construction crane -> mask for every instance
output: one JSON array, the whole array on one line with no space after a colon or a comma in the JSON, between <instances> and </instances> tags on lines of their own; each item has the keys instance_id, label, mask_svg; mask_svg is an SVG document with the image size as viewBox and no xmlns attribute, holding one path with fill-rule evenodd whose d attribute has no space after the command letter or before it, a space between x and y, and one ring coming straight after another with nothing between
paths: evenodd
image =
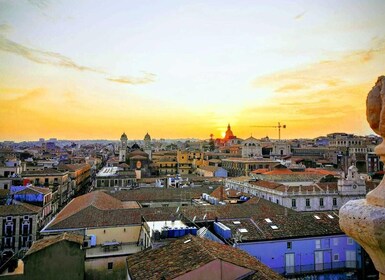
<instances>
[{"instance_id":1,"label":"construction crane","mask_svg":"<svg viewBox=\"0 0 385 280\"><path fill-rule=\"evenodd\" d=\"M273 128L278 128L279 141L280 139L281 141L281 128L286 128L286 125L281 125L279 121L277 126L251 126L254 127L258 127Z\"/></svg>"}]
</instances>

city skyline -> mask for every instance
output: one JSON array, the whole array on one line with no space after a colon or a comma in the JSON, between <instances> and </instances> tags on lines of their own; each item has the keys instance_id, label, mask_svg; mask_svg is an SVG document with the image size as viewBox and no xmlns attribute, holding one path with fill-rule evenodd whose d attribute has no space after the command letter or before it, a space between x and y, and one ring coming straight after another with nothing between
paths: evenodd
<instances>
[{"instance_id":1,"label":"city skyline","mask_svg":"<svg viewBox=\"0 0 385 280\"><path fill-rule=\"evenodd\" d=\"M281 131L283 139L311 138L339 131L364 135L373 134L365 119L365 98L379 75L384 74L385 56L385 35L382 24L385 5L384 1L312 1L237 2L227 1L193 2L181 1L144 1L116 2L70 1L56 2L47 0L0 1L0 140L35 140L53 137L60 139L118 139L124 130L130 139L142 139L147 131L154 138L191 138L208 139L211 133L217 138L222 137L229 122L236 137L245 138L249 136L279 138L275 128L257 128L253 126L275 126L279 122L288 126Z\"/></svg>"}]
</instances>

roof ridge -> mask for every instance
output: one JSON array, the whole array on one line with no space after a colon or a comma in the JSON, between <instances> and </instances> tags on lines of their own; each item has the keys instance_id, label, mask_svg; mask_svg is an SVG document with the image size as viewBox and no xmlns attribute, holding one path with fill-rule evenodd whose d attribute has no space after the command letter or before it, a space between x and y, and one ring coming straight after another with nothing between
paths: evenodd
<instances>
[{"instance_id":1,"label":"roof ridge","mask_svg":"<svg viewBox=\"0 0 385 280\"><path fill-rule=\"evenodd\" d=\"M85 209L90 205L82 208L78 208L78 211L74 212L69 215L64 217L64 219L59 219L59 222L57 219L62 212L68 207L69 207L72 202L76 200L74 199L72 199L59 213L55 216L47 226L49 225L50 226L55 225L59 223L63 220L67 219L72 216Z\"/></svg>"}]
</instances>

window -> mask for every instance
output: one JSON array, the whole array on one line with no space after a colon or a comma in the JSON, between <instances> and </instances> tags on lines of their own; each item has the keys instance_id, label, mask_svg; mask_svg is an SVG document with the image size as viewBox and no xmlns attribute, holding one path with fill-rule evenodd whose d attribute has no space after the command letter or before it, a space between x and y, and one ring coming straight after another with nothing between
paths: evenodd
<instances>
[{"instance_id":1,"label":"window","mask_svg":"<svg viewBox=\"0 0 385 280\"><path fill-rule=\"evenodd\" d=\"M110 271L113 267L113 262L108 262L108 268Z\"/></svg>"},{"instance_id":2,"label":"window","mask_svg":"<svg viewBox=\"0 0 385 280\"><path fill-rule=\"evenodd\" d=\"M310 199L308 198L306 198L306 207L310 207Z\"/></svg>"},{"instance_id":3,"label":"window","mask_svg":"<svg viewBox=\"0 0 385 280\"><path fill-rule=\"evenodd\" d=\"M353 239L351 238L347 238L347 244L349 245L353 245Z\"/></svg>"},{"instance_id":4,"label":"window","mask_svg":"<svg viewBox=\"0 0 385 280\"><path fill-rule=\"evenodd\" d=\"M296 199L292 199L292 208L296 208Z\"/></svg>"},{"instance_id":5,"label":"window","mask_svg":"<svg viewBox=\"0 0 385 280\"><path fill-rule=\"evenodd\" d=\"M333 257L333 261L339 261L339 254L337 253L338 254L334 254Z\"/></svg>"},{"instance_id":6,"label":"window","mask_svg":"<svg viewBox=\"0 0 385 280\"><path fill-rule=\"evenodd\" d=\"M319 201L320 207L324 207L324 199L322 198L321 197Z\"/></svg>"},{"instance_id":7,"label":"window","mask_svg":"<svg viewBox=\"0 0 385 280\"><path fill-rule=\"evenodd\" d=\"M320 249L321 247L321 241L322 240L319 239L315 240L315 245L316 249Z\"/></svg>"},{"instance_id":8,"label":"window","mask_svg":"<svg viewBox=\"0 0 385 280\"><path fill-rule=\"evenodd\" d=\"M287 249L292 249L292 242L287 242Z\"/></svg>"},{"instance_id":9,"label":"window","mask_svg":"<svg viewBox=\"0 0 385 280\"><path fill-rule=\"evenodd\" d=\"M11 224L7 224L5 227L5 233L8 237L9 236L13 235L13 223Z\"/></svg>"},{"instance_id":10,"label":"window","mask_svg":"<svg viewBox=\"0 0 385 280\"><path fill-rule=\"evenodd\" d=\"M337 198L333 198L333 206L337 206Z\"/></svg>"},{"instance_id":11,"label":"window","mask_svg":"<svg viewBox=\"0 0 385 280\"><path fill-rule=\"evenodd\" d=\"M330 239L325 239L324 242L325 248L330 248Z\"/></svg>"},{"instance_id":12,"label":"window","mask_svg":"<svg viewBox=\"0 0 385 280\"><path fill-rule=\"evenodd\" d=\"M338 245L338 238L333 238L333 245L336 246Z\"/></svg>"}]
</instances>

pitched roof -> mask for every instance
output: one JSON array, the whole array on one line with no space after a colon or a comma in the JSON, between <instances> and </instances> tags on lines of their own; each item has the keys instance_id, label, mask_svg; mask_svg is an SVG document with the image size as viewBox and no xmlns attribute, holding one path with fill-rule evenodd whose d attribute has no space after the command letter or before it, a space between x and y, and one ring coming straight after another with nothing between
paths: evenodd
<instances>
[{"instance_id":1,"label":"pitched roof","mask_svg":"<svg viewBox=\"0 0 385 280\"><path fill-rule=\"evenodd\" d=\"M262 199L250 199L247 203L232 205L228 204L219 206L213 205L203 207L189 206L179 207L179 213L191 220L195 219L196 222L203 222L205 217L207 221L236 219L245 220L246 226L249 232L245 240L265 240L313 236L319 236L337 234L342 234L338 221L338 216L333 212L321 212L317 214L308 212L297 212L266 200ZM168 220L176 214L176 207L167 207L131 209L98 209L92 206L87 207L65 218L54 221L47 227L46 231L53 230L63 230L85 228L114 227L132 225L140 225L143 217L148 221L161 221ZM264 220L267 218L271 219L278 229L274 229ZM320 219L316 219L313 215L318 215ZM332 219L327 215L332 215ZM58 216L62 216L60 212Z\"/></svg>"},{"instance_id":2,"label":"pitched roof","mask_svg":"<svg viewBox=\"0 0 385 280\"><path fill-rule=\"evenodd\" d=\"M59 235L46 238L35 241L25 255L25 256L29 256L30 255L46 248L52 245L62 241L68 241L80 244L84 243L83 242L84 237L81 235L70 233L64 233Z\"/></svg>"},{"instance_id":3,"label":"pitched roof","mask_svg":"<svg viewBox=\"0 0 385 280\"><path fill-rule=\"evenodd\" d=\"M109 194L113 197L122 201L136 201L140 202L151 201L175 201L190 200L193 198L199 198L202 193L208 193L213 191L207 187L195 187L193 188L142 188L131 190L126 190L113 193Z\"/></svg>"},{"instance_id":4,"label":"pitched roof","mask_svg":"<svg viewBox=\"0 0 385 280\"><path fill-rule=\"evenodd\" d=\"M62 163L58 165L58 169L61 170L75 171L80 170L84 168L90 168L90 165L86 163L76 164L64 164Z\"/></svg>"},{"instance_id":5,"label":"pitched roof","mask_svg":"<svg viewBox=\"0 0 385 280\"><path fill-rule=\"evenodd\" d=\"M317 181L326 175L322 174L310 172L293 172L289 174L258 174L252 175L256 178L261 180L270 181L278 181L276 182L283 181L289 182L304 181Z\"/></svg>"},{"instance_id":6,"label":"pitched roof","mask_svg":"<svg viewBox=\"0 0 385 280\"><path fill-rule=\"evenodd\" d=\"M234 198L239 198L244 195L248 195L248 194L232 189L225 189L224 186L221 186L212 191L210 195L216 198L224 200Z\"/></svg>"},{"instance_id":7,"label":"pitched roof","mask_svg":"<svg viewBox=\"0 0 385 280\"><path fill-rule=\"evenodd\" d=\"M295 238L310 236L319 236L339 234L343 234L339 226L339 218L337 214L331 211L325 211L321 212L287 212L286 215L274 215L267 212L262 216L257 217L253 216L252 218L259 230L263 233L263 237L255 236L255 240L263 240ZM269 224L265 219L268 218L273 222ZM271 225L278 226L274 230ZM315 215L319 218L318 220Z\"/></svg>"},{"instance_id":8,"label":"pitched roof","mask_svg":"<svg viewBox=\"0 0 385 280\"><path fill-rule=\"evenodd\" d=\"M163 247L156 249L143 251L127 257L127 262L130 275L132 279L159 279L164 277L166 279L172 279L190 272L216 260L220 260L242 267L252 270L257 279L284 279L280 276L261 263L255 258L243 251L238 249L202 238L196 237L191 235L187 235Z\"/></svg>"},{"instance_id":9,"label":"pitched roof","mask_svg":"<svg viewBox=\"0 0 385 280\"><path fill-rule=\"evenodd\" d=\"M63 209L55 218L50 225L54 225L64 220L86 208L91 207L98 210L124 209L122 202L101 191L94 191L81 196L75 198L68 203Z\"/></svg>"},{"instance_id":10,"label":"pitched roof","mask_svg":"<svg viewBox=\"0 0 385 280\"><path fill-rule=\"evenodd\" d=\"M16 194L34 194L36 193L47 194L52 192L49 188L41 187L30 186L15 193Z\"/></svg>"},{"instance_id":11,"label":"pitched roof","mask_svg":"<svg viewBox=\"0 0 385 280\"><path fill-rule=\"evenodd\" d=\"M24 176L29 177L27 176L45 175L62 175L66 172L59 171L55 169L49 168L48 169L40 170L35 170L23 171L21 175Z\"/></svg>"},{"instance_id":12,"label":"pitched roof","mask_svg":"<svg viewBox=\"0 0 385 280\"><path fill-rule=\"evenodd\" d=\"M40 208L40 207L35 206L36 208L33 207L33 205L30 205L26 203L19 203L16 205L0 205L0 216L14 216L28 214L36 214L39 212Z\"/></svg>"}]
</instances>

